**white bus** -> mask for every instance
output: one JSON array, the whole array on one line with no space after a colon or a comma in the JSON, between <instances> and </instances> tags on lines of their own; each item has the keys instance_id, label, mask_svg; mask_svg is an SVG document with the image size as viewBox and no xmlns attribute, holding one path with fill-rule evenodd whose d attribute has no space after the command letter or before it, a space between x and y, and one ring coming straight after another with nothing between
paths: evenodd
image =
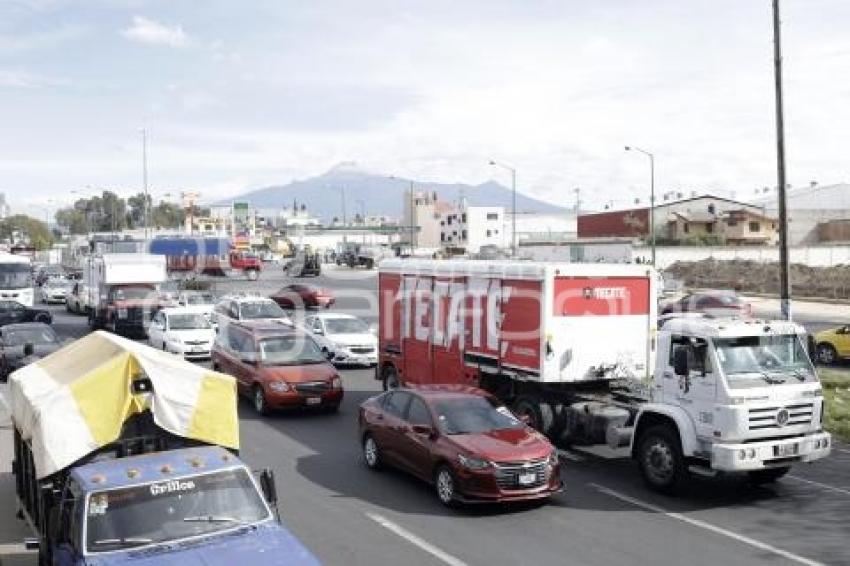
<instances>
[{"instance_id":1,"label":"white bus","mask_svg":"<svg viewBox=\"0 0 850 566\"><path fill-rule=\"evenodd\" d=\"M34 296L32 269L32 261L30 257L6 253L0 253L0 300L13 300L29 307L33 306Z\"/></svg>"}]
</instances>

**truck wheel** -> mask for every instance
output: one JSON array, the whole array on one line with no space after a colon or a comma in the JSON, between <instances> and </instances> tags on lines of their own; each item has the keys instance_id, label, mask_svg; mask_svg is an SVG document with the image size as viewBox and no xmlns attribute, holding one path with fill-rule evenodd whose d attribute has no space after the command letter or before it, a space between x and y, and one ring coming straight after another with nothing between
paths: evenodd
<instances>
[{"instance_id":1,"label":"truck wheel","mask_svg":"<svg viewBox=\"0 0 850 566\"><path fill-rule=\"evenodd\" d=\"M362 445L364 461L369 469L377 471L382 468L382 462L381 453L377 443L371 434L367 434L364 439Z\"/></svg>"},{"instance_id":2,"label":"truck wheel","mask_svg":"<svg viewBox=\"0 0 850 566\"><path fill-rule=\"evenodd\" d=\"M830 344L826 343L822 343L817 346L816 353L817 360L821 363L827 365L835 364L838 358L836 349Z\"/></svg>"},{"instance_id":3,"label":"truck wheel","mask_svg":"<svg viewBox=\"0 0 850 566\"><path fill-rule=\"evenodd\" d=\"M554 413L552 405L535 395L522 395L516 399L513 405L513 412L521 417L527 417L528 425L546 435L548 435L553 431Z\"/></svg>"},{"instance_id":4,"label":"truck wheel","mask_svg":"<svg viewBox=\"0 0 850 566\"><path fill-rule=\"evenodd\" d=\"M679 438L677 434L667 425L657 425L651 427L642 434L639 441L638 460L642 475L644 480L650 488L663 493L673 493L680 487L687 475Z\"/></svg>"},{"instance_id":5,"label":"truck wheel","mask_svg":"<svg viewBox=\"0 0 850 566\"><path fill-rule=\"evenodd\" d=\"M387 391L392 389L396 389L402 386L396 368L391 365L387 365L382 372L383 391Z\"/></svg>"},{"instance_id":6,"label":"truck wheel","mask_svg":"<svg viewBox=\"0 0 850 566\"><path fill-rule=\"evenodd\" d=\"M785 475L790 471L790 467L781 467L777 468L770 468L748 472L748 478L749 482L755 485L760 485L769 483L773 483Z\"/></svg>"},{"instance_id":7,"label":"truck wheel","mask_svg":"<svg viewBox=\"0 0 850 566\"><path fill-rule=\"evenodd\" d=\"M253 394L253 399L254 407L257 413L261 415L267 415L269 411L267 403L264 392L261 386L258 385L254 387Z\"/></svg>"}]
</instances>

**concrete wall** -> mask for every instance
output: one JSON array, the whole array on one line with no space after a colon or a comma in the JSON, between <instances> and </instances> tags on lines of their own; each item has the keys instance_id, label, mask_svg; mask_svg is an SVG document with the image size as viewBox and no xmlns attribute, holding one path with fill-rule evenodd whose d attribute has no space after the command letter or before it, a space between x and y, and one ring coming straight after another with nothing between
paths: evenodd
<instances>
[{"instance_id":1,"label":"concrete wall","mask_svg":"<svg viewBox=\"0 0 850 566\"><path fill-rule=\"evenodd\" d=\"M736 259L763 262L775 262L779 260L778 247L774 246L750 246L698 247L672 246L670 247L657 247L656 252L656 264L659 269L664 269L676 261L697 261L710 258L721 260L729 260ZM790 261L814 267L824 267L842 264L850 264L850 245L837 246L809 246L791 247L789 251ZM648 260L651 256L651 248L647 246L637 246L634 250L634 257Z\"/></svg>"}]
</instances>

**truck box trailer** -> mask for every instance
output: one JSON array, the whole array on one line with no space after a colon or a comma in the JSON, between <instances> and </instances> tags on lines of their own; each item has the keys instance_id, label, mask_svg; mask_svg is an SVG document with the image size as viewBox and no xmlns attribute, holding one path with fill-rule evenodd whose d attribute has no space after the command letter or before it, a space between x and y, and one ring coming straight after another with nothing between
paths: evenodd
<instances>
[{"instance_id":1,"label":"truck box trailer","mask_svg":"<svg viewBox=\"0 0 850 566\"><path fill-rule=\"evenodd\" d=\"M379 360L376 376L388 387L446 383L479 386L497 395L534 426L557 441L575 444L607 444L614 448L628 447L651 487L674 491L691 468L704 472L748 472L755 480L774 480L796 463L813 461L829 454L831 436L822 430L823 398L818 378L806 352L804 329L789 322L700 319L671 320L657 329L657 278L655 270L643 265L557 264L531 262L390 260L381 263L379 275Z\"/></svg>"},{"instance_id":2,"label":"truck box trailer","mask_svg":"<svg viewBox=\"0 0 850 566\"><path fill-rule=\"evenodd\" d=\"M242 273L250 280L256 280L262 268L262 262L258 256L249 250L236 250L229 238L200 238L178 237L176 238L156 238L150 242L149 250L151 254L166 256L168 271L174 273L194 273L217 276L223 276L232 270Z\"/></svg>"},{"instance_id":3,"label":"truck box trailer","mask_svg":"<svg viewBox=\"0 0 850 566\"><path fill-rule=\"evenodd\" d=\"M311 553L278 524L273 473L266 471L256 478L238 456L239 440L236 389L233 377L195 366L167 353L103 332L95 332L11 374L10 401L14 431L13 471L19 516L28 521L39 537L27 545L39 550L39 564L200 563L319 564Z\"/></svg>"},{"instance_id":4,"label":"truck box trailer","mask_svg":"<svg viewBox=\"0 0 850 566\"><path fill-rule=\"evenodd\" d=\"M89 326L93 329L106 328L117 334L127 334L144 335L153 313L168 304L159 295L159 286L167 280L165 257L160 255L129 253L112 253L91 256L86 263L83 275L83 282L88 294L86 303L88 307Z\"/></svg>"}]
</instances>

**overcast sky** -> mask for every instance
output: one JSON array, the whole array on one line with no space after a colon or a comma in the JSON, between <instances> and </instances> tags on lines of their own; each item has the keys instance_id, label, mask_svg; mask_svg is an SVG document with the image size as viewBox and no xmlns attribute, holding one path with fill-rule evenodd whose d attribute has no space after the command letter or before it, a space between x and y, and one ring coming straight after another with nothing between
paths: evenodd
<instances>
[{"instance_id":1,"label":"overcast sky","mask_svg":"<svg viewBox=\"0 0 850 566\"><path fill-rule=\"evenodd\" d=\"M0 188L15 207L71 201L70 190L89 186L129 190L141 187L141 126L150 132L150 180L153 194L192 188L209 200L321 173L340 161L357 161L364 169L425 180L479 183L492 177L508 185L507 174L487 166L490 157L516 166L521 191L552 202L572 205L576 186L588 205L625 204L648 194L648 160L622 149L629 143L656 152L658 190L713 191L751 199L756 188L776 183L770 0L429 0L247 1L225 0L3 0L0 6ZM789 182L799 187L817 179L822 185L849 180L847 150L850 145L850 3L846 0L783 0Z\"/></svg>"}]
</instances>

